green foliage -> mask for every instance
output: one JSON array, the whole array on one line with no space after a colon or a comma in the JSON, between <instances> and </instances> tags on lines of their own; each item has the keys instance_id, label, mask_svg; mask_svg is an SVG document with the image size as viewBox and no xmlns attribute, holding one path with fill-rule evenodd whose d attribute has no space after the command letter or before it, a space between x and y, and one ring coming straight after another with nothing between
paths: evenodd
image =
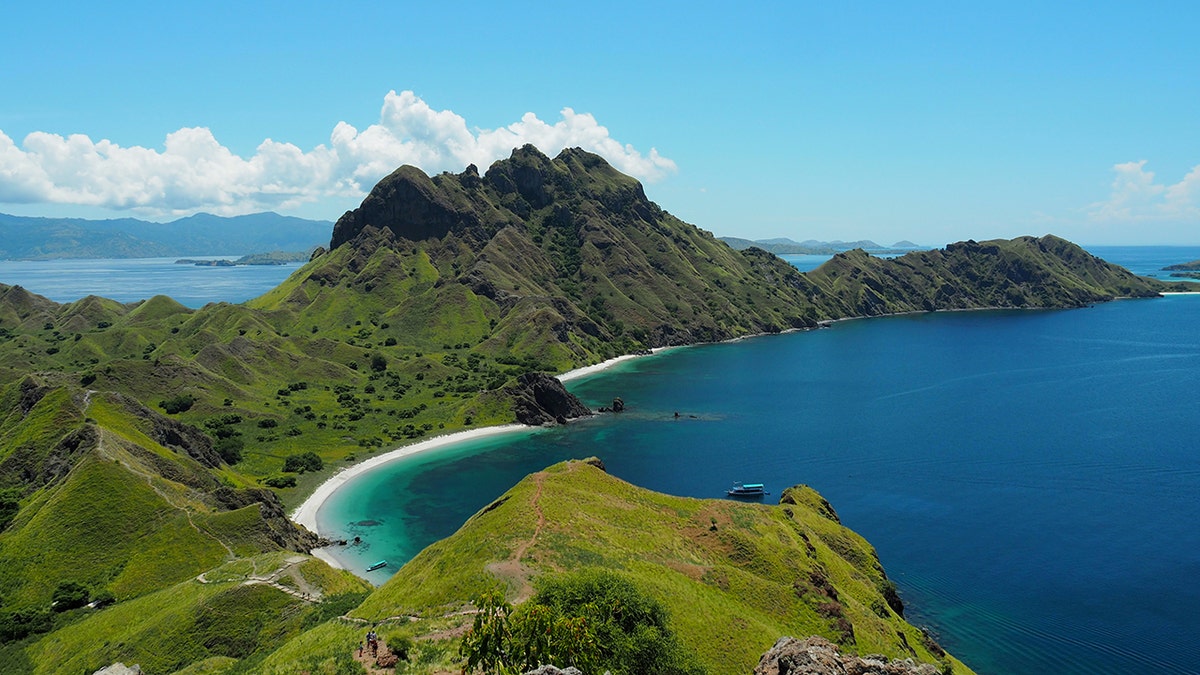
<instances>
[{"instance_id":1,"label":"green foliage","mask_svg":"<svg viewBox=\"0 0 1200 675\"><path fill-rule=\"evenodd\" d=\"M88 589L81 584L71 581L60 582L52 595L52 604L54 611L61 612L81 607L89 603L90 597Z\"/></svg>"},{"instance_id":2,"label":"green foliage","mask_svg":"<svg viewBox=\"0 0 1200 675\"><path fill-rule=\"evenodd\" d=\"M3 531L18 513L20 506L20 490L15 488L0 489L0 531Z\"/></svg>"},{"instance_id":3,"label":"green foliage","mask_svg":"<svg viewBox=\"0 0 1200 675\"><path fill-rule=\"evenodd\" d=\"M48 631L53 625L53 618L47 608L6 611L0 610L0 644L11 641L20 640L30 635Z\"/></svg>"},{"instance_id":4,"label":"green foliage","mask_svg":"<svg viewBox=\"0 0 1200 675\"><path fill-rule=\"evenodd\" d=\"M315 453L310 451L302 453L289 455L285 459L283 470L287 472L303 473L307 471L320 471L324 465L322 459Z\"/></svg>"},{"instance_id":5,"label":"green foliage","mask_svg":"<svg viewBox=\"0 0 1200 675\"><path fill-rule=\"evenodd\" d=\"M278 489L297 487L297 480L295 476L274 476L264 479L264 482L267 486Z\"/></svg>"},{"instance_id":6,"label":"green foliage","mask_svg":"<svg viewBox=\"0 0 1200 675\"><path fill-rule=\"evenodd\" d=\"M168 414L176 414L185 412L191 408L195 402L195 398L189 394L181 394L170 398L162 400L157 405Z\"/></svg>"},{"instance_id":7,"label":"green foliage","mask_svg":"<svg viewBox=\"0 0 1200 675\"><path fill-rule=\"evenodd\" d=\"M214 449L221 457L224 462L230 465L238 464L242 459L242 454L244 447L244 441L239 437L233 436L218 439L214 445Z\"/></svg>"},{"instance_id":8,"label":"green foliage","mask_svg":"<svg viewBox=\"0 0 1200 675\"><path fill-rule=\"evenodd\" d=\"M574 666L586 672L610 671L617 675L647 673L688 674L703 673L703 668L682 647L668 626L666 610L658 603L638 590L632 583L610 571L589 570L583 572L542 578L537 595L516 611L504 600L502 591L494 590L482 594L475 602L478 609L472 628L463 636L459 652L466 661L465 669L486 672L524 672L540 664L551 663L561 667Z\"/></svg>"}]
</instances>

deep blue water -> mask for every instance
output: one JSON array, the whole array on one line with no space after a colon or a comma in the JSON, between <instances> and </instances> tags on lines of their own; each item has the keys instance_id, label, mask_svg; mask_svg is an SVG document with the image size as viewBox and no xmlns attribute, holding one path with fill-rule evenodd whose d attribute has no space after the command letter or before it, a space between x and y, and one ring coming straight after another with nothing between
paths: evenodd
<instances>
[{"instance_id":1,"label":"deep blue water","mask_svg":"<svg viewBox=\"0 0 1200 675\"><path fill-rule=\"evenodd\" d=\"M225 302L238 303L261 295L281 283L300 263L271 266L203 267L173 264L177 258L140 258L136 259L99 259L31 261L0 260L0 283L12 286L18 285L57 302L72 302L92 294L127 303L146 299L160 294L170 296L187 307L198 308L210 302ZM193 259L237 259L239 255L229 256L188 256Z\"/></svg>"},{"instance_id":2,"label":"deep blue water","mask_svg":"<svg viewBox=\"0 0 1200 675\"><path fill-rule=\"evenodd\" d=\"M364 475L339 492L319 516L323 532L363 536L367 545L347 558L356 568L382 558L398 563L445 535L524 476L562 459L599 455L614 475L654 490L697 497L719 497L733 480L764 481L773 493L798 482L812 485L831 501L845 524L872 541L908 605L909 620L930 626L946 647L981 673L1200 672L1200 464L1195 439L1200 437L1195 391L1200 384L1200 295L1112 302L1081 310L942 313L842 322L828 329L679 349L627 363L570 385L593 408L621 396L631 410L549 430L522 432L411 457ZM1160 250L1167 263L1200 258L1200 249ZM1120 250L1108 250L1107 256L1120 263ZM397 564L372 579L379 583Z\"/></svg>"},{"instance_id":3,"label":"deep blue water","mask_svg":"<svg viewBox=\"0 0 1200 675\"><path fill-rule=\"evenodd\" d=\"M829 498L846 524L872 541L907 603L909 620L932 627L945 646L981 673L1200 673L1200 464L1195 391L1200 383L1200 295L1102 304L1087 310L929 314L840 323L829 329L674 350L633 361L570 386L595 408L620 395L632 408L626 414L593 418L561 429L523 432L419 455L364 475L340 492L320 515L323 531L363 535L366 543L353 565L386 558L394 565L372 579L378 582L426 545L453 532L466 518L529 473L564 459L598 454L616 476L653 489L683 495L718 498L733 480L766 481L772 493L794 483L809 483ZM172 265L173 259L0 263L0 280L66 303L92 293L130 303L162 292L194 308L213 301L241 302L271 289L296 267L208 268ZM1091 252L1150 276L1169 263L1200 259L1200 248L1090 247ZM817 266L823 257L791 261L803 270Z\"/></svg>"}]
</instances>

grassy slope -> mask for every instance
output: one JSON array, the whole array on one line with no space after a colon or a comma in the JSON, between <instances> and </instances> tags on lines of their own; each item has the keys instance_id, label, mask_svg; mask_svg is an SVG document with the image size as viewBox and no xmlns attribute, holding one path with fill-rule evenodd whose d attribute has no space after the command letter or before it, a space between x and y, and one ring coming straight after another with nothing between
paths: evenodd
<instances>
[{"instance_id":1,"label":"grassy slope","mask_svg":"<svg viewBox=\"0 0 1200 675\"><path fill-rule=\"evenodd\" d=\"M354 241L309 262L273 291L245 305L215 304L193 311L164 296L126 305L95 297L60 305L16 287L0 286L0 489L19 489L21 510L0 536L0 611L45 605L56 583L72 578L125 599L152 593L225 559L279 548L258 506L229 507L213 497L221 487L248 488L280 474L287 454L315 450L326 462L324 473L300 475L298 487L279 491L285 503L295 503L324 475L379 448L458 428L513 420L502 386L529 369L563 370L641 348L779 330L846 316L987 306L1075 306L1120 295L1146 295L1168 287L1104 265L1073 245L1052 237L961 244L886 261L850 251L806 276L763 251L736 252L646 200L639 185L588 153L569 151L554 160L526 151L499 165L501 177L486 183L448 174L432 177L401 169L391 187L415 185L434 208L475 218L471 226L414 243L385 228L341 233ZM217 435L212 423L227 414L241 419L223 426L246 443L240 464L206 466L157 437L148 416L107 392L117 392L150 407L181 393L195 397L195 405L173 418ZM564 542L583 561L602 554ZM368 201L382 214L395 206ZM411 598L438 592L436 583Z\"/></svg>"},{"instance_id":2,"label":"grassy slope","mask_svg":"<svg viewBox=\"0 0 1200 675\"><path fill-rule=\"evenodd\" d=\"M319 607L265 584L243 584L246 574L255 568L260 572L276 568L281 561L269 555L228 564L206 575L209 583L187 580L138 599L89 613L86 617L39 640L26 650L35 673L92 672L115 661L140 664L145 673L169 673L193 664L204 663L186 672L205 672L204 668L230 667L239 659L259 660L318 619ZM327 593L362 592L368 585L315 559L308 559L305 579Z\"/></svg>"},{"instance_id":3,"label":"grassy slope","mask_svg":"<svg viewBox=\"0 0 1200 675\"><path fill-rule=\"evenodd\" d=\"M458 609L476 593L498 583L506 583L510 597L526 596L528 580L544 573L595 566L619 571L669 607L674 628L713 673L746 673L780 635L823 635L854 652L937 662L942 658L921 633L890 610L881 590L888 585L872 548L862 538L838 524L827 504L809 488L793 488L786 499L797 503L774 506L672 497L634 487L582 462L568 462L530 476L468 522L456 534L427 548L351 614L374 621L406 613L435 618ZM519 566L502 563L526 545ZM955 672L969 672L959 662Z\"/></svg>"}]
</instances>

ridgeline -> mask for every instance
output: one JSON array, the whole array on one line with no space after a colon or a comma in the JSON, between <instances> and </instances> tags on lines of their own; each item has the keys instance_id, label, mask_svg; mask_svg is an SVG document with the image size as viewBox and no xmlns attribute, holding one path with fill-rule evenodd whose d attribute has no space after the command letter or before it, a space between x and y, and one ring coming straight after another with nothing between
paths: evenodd
<instances>
[{"instance_id":1,"label":"ridgeline","mask_svg":"<svg viewBox=\"0 0 1200 675\"><path fill-rule=\"evenodd\" d=\"M388 635L434 668L453 666L463 608L490 582L507 583L511 598L526 597L538 578L576 566L614 569L669 610L675 635L709 672L742 672L783 633L816 633L855 653L877 653L963 668L902 620L870 546L836 524L831 508L808 490L790 490L792 502L776 508L679 499L640 491L583 465L558 466L524 481L449 540L431 547L370 595L364 583L307 555L317 538L287 521L283 514L333 471L383 448L446 431L521 420L544 421L581 414L542 372L558 372L640 350L806 328L839 318L954 309L1079 307L1117 297L1150 297L1173 286L1133 275L1055 237L962 243L884 260L853 249L806 275L761 248L738 251L648 201L640 184L584 150L566 150L553 160L528 145L487 170L429 176L411 167L399 168L335 224L330 244L278 287L243 305L216 303L193 311L163 295L127 305L94 296L61 305L17 287L0 285L0 660L0 672L90 672L115 661L140 664L149 672L354 672L349 650L361 637L361 621L418 613L424 619ZM691 605L725 618L706 627Z\"/></svg>"}]
</instances>

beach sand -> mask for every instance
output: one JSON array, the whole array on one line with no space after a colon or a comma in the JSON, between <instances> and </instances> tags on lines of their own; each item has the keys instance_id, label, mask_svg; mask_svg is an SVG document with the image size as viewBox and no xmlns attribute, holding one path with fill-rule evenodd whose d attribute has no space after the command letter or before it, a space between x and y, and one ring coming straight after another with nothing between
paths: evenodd
<instances>
[{"instance_id":1,"label":"beach sand","mask_svg":"<svg viewBox=\"0 0 1200 675\"><path fill-rule=\"evenodd\" d=\"M440 436L409 445L403 446L342 469L324 482L290 515L292 521L314 532L318 532L316 515L321 507L337 489L353 478L386 463L416 454L460 442L521 430L529 430L528 426L517 424L509 424L461 431Z\"/></svg>"},{"instance_id":2,"label":"beach sand","mask_svg":"<svg viewBox=\"0 0 1200 675\"><path fill-rule=\"evenodd\" d=\"M353 478L384 464L452 444L514 431L529 430L528 426L517 424L509 424L461 431L433 438L394 449L379 456L375 456L341 470L322 483L290 516L292 521L314 532L321 534L318 528L317 514L326 501L340 488ZM568 381L597 373L620 363L643 355L624 355L593 365L572 370L557 376L560 381ZM312 555L337 568L350 569L347 565L335 557L329 549L313 549ZM651 351L657 353L667 348L660 348Z\"/></svg>"}]
</instances>

